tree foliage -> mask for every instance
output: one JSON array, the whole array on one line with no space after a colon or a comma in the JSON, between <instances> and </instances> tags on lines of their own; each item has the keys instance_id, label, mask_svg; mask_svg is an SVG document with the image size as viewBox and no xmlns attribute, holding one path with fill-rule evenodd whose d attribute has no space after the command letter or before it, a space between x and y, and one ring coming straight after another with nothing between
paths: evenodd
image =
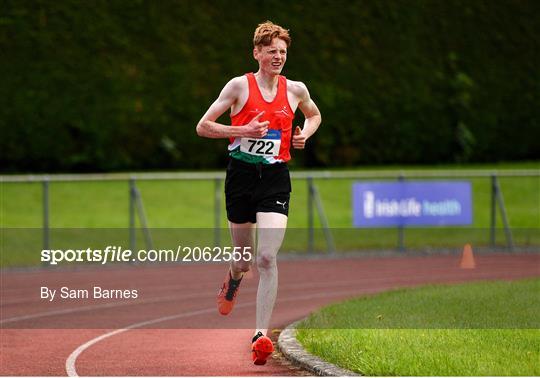
<instances>
[{"instance_id":1,"label":"tree foliage","mask_svg":"<svg viewBox=\"0 0 540 378\"><path fill-rule=\"evenodd\" d=\"M296 153L295 165L326 166L397 163L430 163L536 159L540 158L540 3L535 0L427 0L333 1L319 0L285 3L281 1L255 1L240 3L205 0L200 1L80 0L33 1L6 0L0 19L0 35L2 83L0 90L0 164L3 172L72 171L97 171L218 167L226 161L226 142L198 138L194 126L229 78L258 69L251 53L251 36L256 25L267 18L290 29L293 40L284 74L292 79L305 82L323 115L323 124L305 152ZM296 120L300 125L303 119L298 111ZM230 122L225 114L220 121Z\"/></svg>"}]
</instances>

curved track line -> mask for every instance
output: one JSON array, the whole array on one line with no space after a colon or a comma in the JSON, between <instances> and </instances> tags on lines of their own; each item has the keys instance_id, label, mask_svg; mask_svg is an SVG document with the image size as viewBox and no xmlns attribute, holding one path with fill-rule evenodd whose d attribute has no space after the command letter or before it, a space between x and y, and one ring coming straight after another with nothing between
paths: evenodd
<instances>
[{"instance_id":1,"label":"curved track line","mask_svg":"<svg viewBox=\"0 0 540 378\"><path fill-rule=\"evenodd\" d=\"M75 366L76 361L79 355L87 349L102 340L127 331L131 329L138 328L153 324L170 320L173 320L185 317L200 315L210 313L216 311L215 307L210 309L206 309L188 312L155 319L137 323L128 326L124 328L112 331L99 336L83 344L73 351L67 359L66 362L66 371L69 376L74 377L78 376Z\"/></svg>"},{"instance_id":2,"label":"curved track line","mask_svg":"<svg viewBox=\"0 0 540 378\"><path fill-rule=\"evenodd\" d=\"M33 319L51 316L70 314L95 310L138 305L181 300L201 297L201 293L182 296L166 296L131 302L115 302L102 304L98 304L78 307L72 307L63 309L18 316L0 320L0 324L4 324ZM283 289L297 289L317 287L329 287L328 283L300 283L298 284L283 285ZM333 283L331 286L340 286L356 284L362 281L362 279L357 280L339 281ZM243 291L249 293L257 291L257 288L250 288ZM215 294L215 290L202 294L203 295L213 296ZM374 279L378 281L383 279ZM370 281L373 279L367 279Z\"/></svg>"},{"instance_id":3,"label":"curved track line","mask_svg":"<svg viewBox=\"0 0 540 378\"><path fill-rule=\"evenodd\" d=\"M0 319L0 324L4 324L44 317L70 314L95 310L137 305L142 304L147 304L194 298L200 298L201 293L183 296L167 296L133 302L117 302L76 307L31 314L27 315L17 316L5 319ZM387 281L388 277L372 277L366 278L362 277L355 280L339 281L334 282L329 286L339 286L363 283L378 283ZM285 285L279 288L281 290L292 289L292 290L305 288L328 287L330 283L301 283ZM491 276L493 272L477 273L476 279L482 279ZM438 275L438 278L451 278L455 277L454 273L446 273ZM257 288L244 289L244 292L256 292ZM418 277L432 277L433 271L428 274L416 276ZM215 295L215 289L211 292L206 293L203 295Z\"/></svg>"},{"instance_id":4,"label":"curved track line","mask_svg":"<svg viewBox=\"0 0 540 378\"><path fill-rule=\"evenodd\" d=\"M158 289L161 291L171 290L174 289L178 290L189 289L195 289L201 286L166 285L150 285L145 287L145 289ZM0 305L4 306L8 305L21 304L29 304L40 303L44 300L40 298L28 299L30 298L21 299L5 300L2 298ZM114 284L108 282L109 285L114 286ZM24 291L25 289L20 290Z\"/></svg>"},{"instance_id":5,"label":"curved track line","mask_svg":"<svg viewBox=\"0 0 540 378\"><path fill-rule=\"evenodd\" d=\"M163 302L175 300L179 300L193 298L199 298L201 294L191 294L193 295L181 296L171 296L161 297L133 302L117 302L77 307L73 307L64 309L45 312L8 318L0 321L0 324L12 323L14 322L51 316L62 315L84 312L95 310L120 307Z\"/></svg>"},{"instance_id":6,"label":"curved track line","mask_svg":"<svg viewBox=\"0 0 540 378\"><path fill-rule=\"evenodd\" d=\"M154 319L129 325L129 326L106 333L88 341L77 348L68 356L65 367L67 375L71 377L79 377L75 367L77 359L84 351L99 342L110 337L120 334L132 329L140 328L145 326L176 319L216 312L216 307L210 308L173 315ZM328 294L324 293L305 296L299 296L291 298L287 298L277 301L278 303L303 300L308 300L316 298L337 296L358 293L358 289L350 290L330 293ZM242 308L255 305L255 301L244 303L236 306L236 308Z\"/></svg>"}]
</instances>

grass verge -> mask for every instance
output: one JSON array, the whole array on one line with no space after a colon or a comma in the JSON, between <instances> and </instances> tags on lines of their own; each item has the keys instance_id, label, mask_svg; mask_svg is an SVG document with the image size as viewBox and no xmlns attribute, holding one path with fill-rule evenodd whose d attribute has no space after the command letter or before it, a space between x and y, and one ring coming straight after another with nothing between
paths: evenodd
<instances>
[{"instance_id":1,"label":"grass verge","mask_svg":"<svg viewBox=\"0 0 540 378\"><path fill-rule=\"evenodd\" d=\"M327 307L309 317L299 328L297 337L308 351L342 367L365 375L430 376L538 376L540 372L540 335L538 314L540 310L540 279L528 279L514 282L488 282L450 286L429 286L421 288L400 290L370 297L366 297Z\"/></svg>"}]
</instances>

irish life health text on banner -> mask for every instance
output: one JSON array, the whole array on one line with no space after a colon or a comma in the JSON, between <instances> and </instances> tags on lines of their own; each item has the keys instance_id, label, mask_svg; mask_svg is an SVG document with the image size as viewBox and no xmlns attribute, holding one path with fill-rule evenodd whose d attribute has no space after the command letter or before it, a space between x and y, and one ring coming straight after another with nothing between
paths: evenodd
<instances>
[{"instance_id":1,"label":"irish life health text on banner","mask_svg":"<svg viewBox=\"0 0 540 378\"><path fill-rule=\"evenodd\" d=\"M417 181L413 182L365 182L353 184L353 221L355 227L384 227L407 226L431 226L468 225L472 224L472 205L471 186L470 182L454 181Z\"/></svg>"}]
</instances>

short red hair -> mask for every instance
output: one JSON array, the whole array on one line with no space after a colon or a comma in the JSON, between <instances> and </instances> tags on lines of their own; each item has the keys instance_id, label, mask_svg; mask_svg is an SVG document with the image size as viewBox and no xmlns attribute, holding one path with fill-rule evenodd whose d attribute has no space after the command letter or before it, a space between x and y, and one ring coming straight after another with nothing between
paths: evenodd
<instances>
[{"instance_id":1,"label":"short red hair","mask_svg":"<svg viewBox=\"0 0 540 378\"><path fill-rule=\"evenodd\" d=\"M254 47L266 46L270 45L274 38L278 38L286 42L288 48L291 43L291 39L289 35L289 31L280 26L275 24L270 21L266 21L266 22L259 24L254 33L253 41Z\"/></svg>"}]
</instances>

